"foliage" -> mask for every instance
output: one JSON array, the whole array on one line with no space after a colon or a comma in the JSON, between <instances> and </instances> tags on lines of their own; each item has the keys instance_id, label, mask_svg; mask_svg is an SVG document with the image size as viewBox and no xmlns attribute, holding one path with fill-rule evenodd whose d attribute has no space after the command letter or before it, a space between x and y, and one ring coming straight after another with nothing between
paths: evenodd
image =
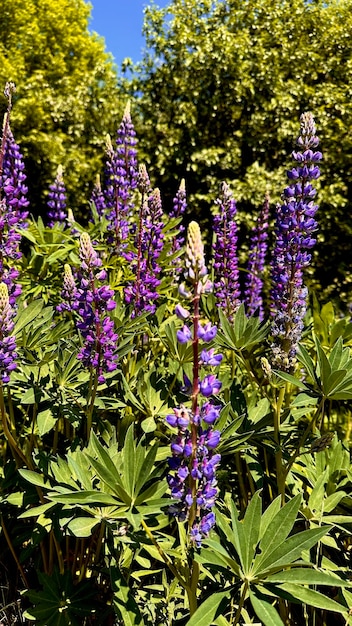
<instances>
[{"instance_id":1,"label":"foliage","mask_svg":"<svg viewBox=\"0 0 352 626\"><path fill-rule=\"evenodd\" d=\"M352 367L352 321L311 297L297 349L295 342L289 369L273 357L273 316L249 315L244 301L229 313L213 292L214 255L205 255L199 225L191 221L183 244L181 217L168 217L162 209L159 191L151 189L145 166L135 178L136 155L128 152L132 130L128 107L123 119L124 139L117 144L119 168L109 180L116 203L99 211L94 205L87 225L70 218L46 227L41 218L15 221L15 234L8 205L8 181L0 188L0 202L3 211L0 296L0 554L0 571L11 566L16 582L7 603L10 608L20 595L21 619L40 625L95 624L234 626L260 622L263 626L352 624L350 610L352 596L349 557L352 517L350 446ZM158 278L151 290L142 277L142 260L144 273ZM4 255L9 237L13 245L13 256ZM234 251L234 247L222 245L223 259ZM7 142L1 142L0 172ZM4 608L4 620L10 621L11 611ZM89 358L81 358L89 347Z\"/></svg>"},{"instance_id":2,"label":"foliage","mask_svg":"<svg viewBox=\"0 0 352 626\"><path fill-rule=\"evenodd\" d=\"M87 217L87 203L94 178L101 168L101 152L107 131L112 133L123 111L116 84L116 70L109 55L105 52L103 40L87 30L91 7L82 0L75 0L69 3L65 0L3 0L0 7L0 82L3 86L9 79L17 84L16 103L12 119L12 129L25 157L27 171L31 179L30 191L31 211L36 216L46 214L49 186L53 182L59 165L63 167L65 181L69 191L69 204L78 214ZM0 113L2 118L5 111L5 101L0 100Z\"/></svg>"},{"instance_id":3,"label":"foliage","mask_svg":"<svg viewBox=\"0 0 352 626\"><path fill-rule=\"evenodd\" d=\"M350 270L348 262L351 237L350 211L351 195L350 129L351 123L351 9L351 0L276 1L269 4L264 0L171 0L164 9L154 5L147 8L144 29L147 46L143 61L135 68L134 82L126 87L140 95L136 102L141 117L139 131L143 153L155 183L162 188L169 204L178 180L185 178L192 212L209 227L209 208L219 181L227 180L232 186L244 224L251 225L267 189L274 203L279 200L279 189L296 120L303 111L313 111L324 138L324 170L320 194L321 199L319 252L315 259L315 282L325 289L325 296L343 300L347 305L350 299Z\"/></svg>"}]
</instances>

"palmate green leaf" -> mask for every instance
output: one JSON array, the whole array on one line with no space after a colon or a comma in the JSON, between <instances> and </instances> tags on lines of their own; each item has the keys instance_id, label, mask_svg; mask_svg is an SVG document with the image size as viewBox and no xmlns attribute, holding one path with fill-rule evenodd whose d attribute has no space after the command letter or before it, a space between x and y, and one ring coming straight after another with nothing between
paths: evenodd
<instances>
[{"instance_id":1,"label":"palmate green leaf","mask_svg":"<svg viewBox=\"0 0 352 626\"><path fill-rule=\"evenodd\" d=\"M92 532L96 526L100 523L99 519L88 517L75 517L67 526L68 530L76 537L87 537L91 536Z\"/></svg>"},{"instance_id":2,"label":"palmate green leaf","mask_svg":"<svg viewBox=\"0 0 352 626\"><path fill-rule=\"evenodd\" d=\"M51 409L46 409L46 410L39 412L37 416L37 420L38 432L41 437L48 432L56 425L57 419L53 415Z\"/></svg>"},{"instance_id":3,"label":"palmate green leaf","mask_svg":"<svg viewBox=\"0 0 352 626\"><path fill-rule=\"evenodd\" d=\"M36 486L43 487L50 487L50 484L44 476L45 475L39 474L39 473L32 470L24 469L19 469L18 471L23 478L32 484Z\"/></svg>"},{"instance_id":4,"label":"palmate green leaf","mask_svg":"<svg viewBox=\"0 0 352 626\"><path fill-rule=\"evenodd\" d=\"M32 517L36 517L45 513L56 505L52 502L48 502L35 507L33 507L20 514L17 519L23 519Z\"/></svg>"},{"instance_id":5,"label":"palmate green leaf","mask_svg":"<svg viewBox=\"0 0 352 626\"><path fill-rule=\"evenodd\" d=\"M347 493L343 491L338 491L334 493L333 493L326 498L324 499L323 506L324 514L329 513L335 509L343 498L347 496Z\"/></svg>"},{"instance_id":6,"label":"palmate green leaf","mask_svg":"<svg viewBox=\"0 0 352 626\"><path fill-rule=\"evenodd\" d=\"M278 377L283 380L292 384L300 389L304 391L309 391L309 389L302 381L291 375L286 372L278 370L273 370L273 373Z\"/></svg>"},{"instance_id":7,"label":"palmate green leaf","mask_svg":"<svg viewBox=\"0 0 352 626\"><path fill-rule=\"evenodd\" d=\"M261 496L261 492L257 491L253 496L247 508L243 521L238 523L242 524L244 541L242 553L243 557L243 568L245 575L249 572L255 552L259 537L261 518L262 503Z\"/></svg>"},{"instance_id":8,"label":"palmate green leaf","mask_svg":"<svg viewBox=\"0 0 352 626\"><path fill-rule=\"evenodd\" d=\"M255 572L261 571L262 563L272 554L274 550L278 548L278 529L280 529L279 540L281 545L285 542L295 523L299 509L301 500L301 496L297 495L288 502L274 514L275 509L279 506L276 498L263 516L261 531L261 540L259 545L260 553L255 559L253 570ZM270 522L268 518L269 512L270 510Z\"/></svg>"},{"instance_id":9,"label":"palmate green leaf","mask_svg":"<svg viewBox=\"0 0 352 626\"><path fill-rule=\"evenodd\" d=\"M249 593L250 601L257 617L259 618L264 626L285 626L281 619L277 611L270 602L270 601L257 591L250 591Z\"/></svg>"},{"instance_id":10,"label":"palmate green leaf","mask_svg":"<svg viewBox=\"0 0 352 626\"><path fill-rule=\"evenodd\" d=\"M293 568L272 574L266 577L266 582L281 583L292 583L302 585L323 585L341 587L351 587L352 583L341 579L334 574L326 571L320 571L312 568L304 567L293 567Z\"/></svg>"},{"instance_id":11,"label":"palmate green leaf","mask_svg":"<svg viewBox=\"0 0 352 626\"><path fill-rule=\"evenodd\" d=\"M160 481L158 480L148 487L143 491L139 491L143 487L143 483L138 490L138 492L136 488L136 494L138 494L135 500L135 505L138 506L142 504L152 498L161 498L166 491L168 487L166 479ZM145 482L149 479L146 477Z\"/></svg>"},{"instance_id":12,"label":"palmate green leaf","mask_svg":"<svg viewBox=\"0 0 352 626\"><path fill-rule=\"evenodd\" d=\"M261 575L268 570L275 568L291 565L294 561L300 558L302 552L309 549L314 545L328 532L329 528L327 527L324 527L303 531L287 538L286 541L281 544L267 555L265 559L260 559L259 557L255 560L255 564L252 571L257 575Z\"/></svg>"},{"instance_id":13,"label":"palmate green leaf","mask_svg":"<svg viewBox=\"0 0 352 626\"><path fill-rule=\"evenodd\" d=\"M143 413L144 413L144 408L137 398L133 393L130 388L127 381L122 372L120 372L121 377L122 379L124 390L124 395L126 399L127 400L131 402L132 406L133 406Z\"/></svg>"},{"instance_id":14,"label":"palmate green leaf","mask_svg":"<svg viewBox=\"0 0 352 626\"><path fill-rule=\"evenodd\" d=\"M128 585L117 567L113 567L109 569L112 582L113 592L114 593L113 598L114 607L117 614L120 619L125 626L144 626L144 621L139 610L138 606Z\"/></svg>"},{"instance_id":15,"label":"palmate green leaf","mask_svg":"<svg viewBox=\"0 0 352 626\"><path fill-rule=\"evenodd\" d=\"M281 496L276 497L265 510L261 517L260 534L260 538L263 538L266 533L268 527L273 518L277 515L281 508Z\"/></svg>"},{"instance_id":16,"label":"palmate green leaf","mask_svg":"<svg viewBox=\"0 0 352 626\"><path fill-rule=\"evenodd\" d=\"M132 423L127 430L122 452L123 465L122 469L123 477L123 485L131 500L134 498L136 479L139 476L141 467L143 462L144 450L140 445L136 448L134 437L134 429Z\"/></svg>"},{"instance_id":17,"label":"palmate green leaf","mask_svg":"<svg viewBox=\"0 0 352 626\"><path fill-rule=\"evenodd\" d=\"M234 574L239 578L243 578L243 573L237 561L232 557L230 555L222 545L218 542L209 538L204 540L204 545L208 547L202 550L200 555L195 558L201 562L211 564L231 569Z\"/></svg>"},{"instance_id":18,"label":"palmate green leaf","mask_svg":"<svg viewBox=\"0 0 352 626\"><path fill-rule=\"evenodd\" d=\"M38 317L43 308L43 300L35 300L30 303L26 307L20 306L16 317L14 331L13 329L13 333L16 337L22 329L29 324Z\"/></svg>"},{"instance_id":19,"label":"palmate green leaf","mask_svg":"<svg viewBox=\"0 0 352 626\"><path fill-rule=\"evenodd\" d=\"M217 617L225 612L228 604L228 601L231 596L231 590L229 589L223 592L213 594L204 601L197 609L191 618L187 621L187 626L211 626Z\"/></svg>"},{"instance_id":20,"label":"palmate green leaf","mask_svg":"<svg viewBox=\"0 0 352 626\"><path fill-rule=\"evenodd\" d=\"M116 468L114 475L106 466L106 465L97 460L92 458L87 455L97 475L103 483L107 486L109 490L116 494L121 500L125 504L130 507L132 500L131 497L122 486L122 478Z\"/></svg>"},{"instance_id":21,"label":"palmate green leaf","mask_svg":"<svg viewBox=\"0 0 352 626\"><path fill-rule=\"evenodd\" d=\"M298 361L303 364L310 376L313 382L317 382L316 368L314 363L309 353L304 346L300 343L297 354Z\"/></svg>"},{"instance_id":22,"label":"palmate green leaf","mask_svg":"<svg viewBox=\"0 0 352 626\"><path fill-rule=\"evenodd\" d=\"M115 505L116 507L124 505L126 503L118 501L114 496L103 492L93 491L72 491L67 493L48 492L47 497L54 502L64 504L91 505L108 506Z\"/></svg>"},{"instance_id":23,"label":"palmate green leaf","mask_svg":"<svg viewBox=\"0 0 352 626\"><path fill-rule=\"evenodd\" d=\"M347 615L348 608L331 599L327 596L321 593L294 583L285 583L280 585L280 589L287 593L300 602L319 609L341 613Z\"/></svg>"},{"instance_id":24,"label":"palmate green leaf","mask_svg":"<svg viewBox=\"0 0 352 626\"><path fill-rule=\"evenodd\" d=\"M315 337L315 342L316 346L320 377L321 381L321 385L323 390L326 396L326 384L331 374L332 370L330 363L317 337Z\"/></svg>"},{"instance_id":25,"label":"palmate green leaf","mask_svg":"<svg viewBox=\"0 0 352 626\"><path fill-rule=\"evenodd\" d=\"M77 454L68 455L67 459L68 467L71 472L71 475L75 477L79 482L85 490L89 490L91 487L93 479L92 472L89 466L89 462L86 456L79 451L78 450Z\"/></svg>"},{"instance_id":26,"label":"palmate green leaf","mask_svg":"<svg viewBox=\"0 0 352 626\"><path fill-rule=\"evenodd\" d=\"M218 511L216 513L216 523L223 533L225 538L226 544L229 546L233 546L238 555L243 569L243 559L242 546L244 546L244 536L243 527L238 520L238 513L235 508L231 515L232 526L230 526L228 519L224 515Z\"/></svg>"},{"instance_id":27,"label":"palmate green leaf","mask_svg":"<svg viewBox=\"0 0 352 626\"><path fill-rule=\"evenodd\" d=\"M308 506L311 511L321 512L324 503L325 487L326 483L328 479L328 471L327 469L318 477L314 486L308 500Z\"/></svg>"}]
</instances>

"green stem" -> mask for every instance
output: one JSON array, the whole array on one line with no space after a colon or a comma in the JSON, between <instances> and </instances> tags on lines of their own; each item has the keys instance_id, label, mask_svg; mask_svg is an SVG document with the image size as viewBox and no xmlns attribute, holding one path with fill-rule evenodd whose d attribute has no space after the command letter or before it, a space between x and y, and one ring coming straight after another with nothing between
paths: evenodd
<instances>
[{"instance_id":1,"label":"green stem","mask_svg":"<svg viewBox=\"0 0 352 626\"><path fill-rule=\"evenodd\" d=\"M98 383L98 376L97 372L92 369L91 372L89 387L87 403L87 441L89 441L91 431L92 427L92 422L93 416L94 404L96 396Z\"/></svg>"},{"instance_id":2,"label":"green stem","mask_svg":"<svg viewBox=\"0 0 352 626\"><path fill-rule=\"evenodd\" d=\"M246 597L249 586L249 584L247 580L245 580L242 590L240 601L235 615L234 622L233 621L234 626L239 623L239 621Z\"/></svg>"},{"instance_id":3,"label":"green stem","mask_svg":"<svg viewBox=\"0 0 352 626\"><path fill-rule=\"evenodd\" d=\"M324 402L325 398L323 397L320 402L313 418L308 424L294 452L291 456L285 469L284 477L286 478L293 464L296 459L300 454L300 450L303 446L310 433L313 429L319 417L320 412L324 417Z\"/></svg>"},{"instance_id":4,"label":"green stem","mask_svg":"<svg viewBox=\"0 0 352 626\"><path fill-rule=\"evenodd\" d=\"M275 460L277 480L277 490L279 495L281 495L281 505L284 506L285 496L285 474L283 466L282 454L281 445L280 428L281 422L281 411L285 396L286 392L286 385L280 388L278 400L277 400L274 412L274 437L276 445Z\"/></svg>"},{"instance_id":5,"label":"green stem","mask_svg":"<svg viewBox=\"0 0 352 626\"><path fill-rule=\"evenodd\" d=\"M161 557L167 566L175 577L186 591L189 587L189 586L179 573L154 537L152 532L143 519L141 523L147 535L150 539L158 551Z\"/></svg>"}]
</instances>

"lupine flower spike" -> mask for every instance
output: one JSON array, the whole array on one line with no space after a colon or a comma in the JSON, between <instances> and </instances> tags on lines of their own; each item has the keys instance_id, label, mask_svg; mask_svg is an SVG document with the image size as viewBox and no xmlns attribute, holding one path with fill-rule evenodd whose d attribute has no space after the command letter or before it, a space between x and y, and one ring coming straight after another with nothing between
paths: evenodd
<instances>
[{"instance_id":1,"label":"lupine flower spike","mask_svg":"<svg viewBox=\"0 0 352 626\"><path fill-rule=\"evenodd\" d=\"M100 217L104 215L106 211L106 203L104 195L102 189L99 175L98 175L92 191L90 202L94 205L98 215Z\"/></svg>"},{"instance_id":2,"label":"lupine flower spike","mask_svg":"<svg viewBox=\"0 0 352 626\"><path fill-rule=\"evenodd\" d=\"M213 245L214 255L214 292L216 296L218 306L222 308L226 313L229 319L231 319L241 303L240 298L239 278L237 248L237 243L236 204L233 198L231 190L227 184L223 182L220 189L220 195L215 203L218 207L218 211L214 218L213 223L215 237Z\"/></svg>"},{"instance_id":3,"label":"lupine flower spike","mask_svg":"<svg viewBox=\"0 0 352 626\"><path fill-rule=\"evenodd\" d=\"M3 281L0 285L0 376L2 383L8 383L10 380L10 374L16 367L16 345L15 338L11 334L14 327L14 323L13 319L16 311L11 307L7 285Z\"/></svg>"},{"instance_id":4,"label":"lupine flower spike","mask_svg":"<svg viewBox=\"0 0 352 626\"><path fill-rule=\"evenodd\" d=\"M170 218L179 218L183 216L187 208L186 192L185 185L185 181L186 180L182 179L179 188L173 201L173 207L170 213ZM179 228L179 233L176 237L173 242L173 251L177 250L184 245L184 234L185 228L181 223L178 228Z\"/></svg>"},{"instance_id":5,"label":"lupine flower spike","mask_svg":"<svg viewBox=\"0 0 352 626\"><path fill-rule=\"evenodd\" d=\"M202 367L218 367L222 359L222 354L216 354L214 348L207 349L204 345L210 342L216 336L217 328L209 323L202 325L200 321L199 305L202 294L211 291L212 285L208 279L200 230L197 223L191 222L187 235L185 280L189 285L189 292L184 284L180 290L184 296L191 300L193 305L191 313L180 304L176 306L175 314L185 323L176 336L180 343L192 342L193 352L193 380L187 384L191 398L191 407L181 406L173 409L173 413L167 416L167 423L177 431L172 440L171 449L172 455L169 459L170 472L168 482L172 496L177 502L170 507L170 514L176 516L179 521L187 521L191 543L199 547L215 523L215 516L212 510L218 493L216 477L216 469L220 461L220 454L215 452L220 440L220 431L212 429L219 415L221 407L208 399L218 393L221 387L221 383L214 374L208 374L201 380L200 373ZM207 398L203 405L199 404L199 396ZM202 349L200 353L200 342Z\"/></svg>"},{"instance_id":6,"label":"lupine flower spike","mask_svg":"<svg viewBox=\"0 0 352 626\"><path fill-rule=\"evenodd\" d=\"M23 159L18 146L15 142L10 127L10 118L12 95L15 90L13 83L7 83L5 90L5 95L8 99L8 107L4 122L0 153L0 280L7 284L10 305L14 306L16 299L21 292L21 287L15 282L19 274L18 270L13 265L13 261L17 260L22 257L18 247L22 238L17 228L25 228L27 224L26 219L28 214L27 209L29 203L26 195L28 190L25 184L26 176L24 172L24 166Z\"/></svg>"},{"instance_id":7,"label":"lupine flower spike","mask_svg":"<svg viewBox=\"0 0 352 626\"><path fill-rule=\"evenodd\" d=\"M321 175L318 164L322 157L321 152L315 150L320 142L316 135L316 128L312 114L308 112L301 115L301 133L297 140L298 151L293 151L292 156L296 163L287 173L289 184L284 191L282 204L277 207L276 232L276 243L272 263L271 311L273 318L272 326L273 344L273 365L288 372L292 371L295 365L297 348L301 336L306 308L307 289L303 282L303 272L311 260L311 251L317 241L313 235L317 228L317 223L314 218L318 207L314 202L316 191L311 183Z\"/></svg>"},{"instance_id":8,"label":"lupine flower spike","mask_svg":"<svg viewBox=\"0 0 352 626\"><path fill-rule=\"evenodd\" d=\"M128 235L129 226L128 221L133 207L132 194L137 185L138 172L135 146L137 142L135 137L136 135L131 118L130 109L129 102L126 106L122 121L118 130L115 149L108 135L107 140L106 185L105 198L106 196L107 217L110 223L109 229L118 251L121 252L125 246Z\"/></svg>"},{"instance_id":9,"label":"lupine flower spike","mask_svg":"<svg viewBox=\"0 0 352 626\"><path fill-rule=\"evenodd\" d=\"M117 354L116 349L118 337L114 330L114 324L108 313L115 308L116 304L113 298L114 292L106 285L98 285L107 279L106 271L101 269L102 262L92 245L90 238L87 233L82 233L80 240L80 257L81 263L76 282L69 264L65 265L64 282L62 294L63 302L57 307L59 311L66 310L71 310L77 313L78 317L77 326L82 336L84 344L79 353L78 357L86 367L91 368L97 372L98 382L102 384L105 380L105 373L114 371L117 366Z\"/></svg>"},{"instance_id":10,"label":"lupine flower spike","mask_svg":"<svg viewBox=\"0 0 352 626\"><path fill-rule=\"evenodd\" d=\"M48 225L51 229L56 223L65 223L67 219L66 204L66 190L63 177L63 170L61 164L57 170L57 174L54 183L50 185L49 199L47 205L49 209L47 215L49 219Z\"/></svg>"},{"instance_id":11,"label":"lupine flower spike","mask_svg":"<svg viewBox=\"0 0 352 626\"><path fill-rule=\"evenodd\" d=\"M248 273L245 283L244 300L248 315L258 314L261 321L264 316L263 301L263 274L267 249L268 227L269 208L270 204L268 194L266 194L265 199L252 235L247 269Z\"/></svg>"},{"instance_id":12,"label":"lupine flower spike","mask_svg":"<svg viewBox=\"0 0 352 626\"><path fill-rule=\"evenodd\" d=\"M128 304L133 304L132 318L144 311L154 313L156 309L156 302L159 296L157 289L160 284L160 277L161 269L158 262L163 246L163 213L159 188L152 191L146 201L144 201L145 192L148 191L149 181L145 170L140 178L140 187L142 196L137 237L137 255L129 256L135 276L135 280L125 288L125 299Z\"/></svg>"}]
</instances>

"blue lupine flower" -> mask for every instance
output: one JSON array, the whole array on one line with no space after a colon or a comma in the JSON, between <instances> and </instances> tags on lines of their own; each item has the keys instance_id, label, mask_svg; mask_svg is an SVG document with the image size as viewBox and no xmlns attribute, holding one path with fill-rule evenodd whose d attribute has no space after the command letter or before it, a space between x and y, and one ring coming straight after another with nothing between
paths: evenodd
<instances>
[{"instance_id":1,"label":"blue lupine flower","mask_svg":"<svg viewBox=\"0 0 352 626\"><path fill-rule=\"evenodd\" d=\"M54 183L50 185L49 199L47 205L49 209L47 214L49 219L48 225L51 229L56 223L65 223L67 219L66 202L66 188L64 183L62 167L60 165L58 168L56 177Z\"/></svg>"},{"instance_id":2,"label":"blue lupine flower","mask_svg":"<svg viewBox=\"0 0 352 626\"><path fill-rule=\"evenodd\" d=\"M189 536L198 548L204 537L207 537L215 522L214 514L209 515L209 510L214 506L218 492L215 472L221 458L216 449L220 440L220 432L212 428L219 416L221 407L208 401L199 408L197 399L200 394L207 397L217 393L221 387L221 382L212 374L207 374L202 381L199 376L199 367L220 366L222 355L216 353L214 348L203 349L199 355L199 342L209 343L216 335L217 327L209 322L203 325L199 323L199 298L211 289L211 284L207 277L207 271L204 258L204 251L198 224L192 222L189 227L186 248L186 263L185 279L191 285L190 290L184 285L182 289L193 302L193 311L189 312L178 303L175 313L183 321L190 319L190 326L185 324L177 332L177 338L180 343L192 342L194 359L193 368L193 382L184 374L184 386L181 390L191 397L191 409L182 406L174 409L172 414L167 415L166 422L178 432L172 436L171 449L172 455L169 459L170 472L167 478L172 498L179 501L170 507L169 512L181 521L189 521Z\"/></svg>"},{"instance_id":3,"label":"blue lupine flower","mask_svg":"<svg viewBox=\"0 0 352 626\"><path fill-rule=\"evenodd\" d=\"M251 315L258 314L260 320L264 319L263 299L262 295L263 285L263 274L267 249L269 207L270 207L268 193L266 196L251 238L250 248L245 285L244 300L248 314Z\"/></svg>"},{"instance_id":4,"label":"blue lupine flower","mask_svg":"<svg viewBox=\"0 0 352 626\"><path fill-rule=\"evenodd\" d=\"M1 282L0 285L0 376L2 383L8 383L10 380L10 374L16 367L16 362L15 360L17 356L16 349L16 344L15 337L11 335L14 327L14 317L16 312L10 303L8 289L5 283Z\"/></svg>"},{"instance_id":5,"label":"blue lupine flower","mask_svg":"<svg viewBox=\"0 0 352 626\"><path fill-rule=\"evenodd\" d=\"M220 191L220 196L215 203L218 207L218 212L215 216L213 222L213 226L215 237L213 245L214 255L213 268L214 266L214 292L217 299L217 303L227 314L230 320L240 304L239 274L238 267L237 242L236 205L229 187L226 183L222 183Z\"/></svg>"},{"instance_id":6,"label":"blue lupine flower","mask_svg":"<svg viewBox=\"0 0 352 626\"><path fill-rule=\"evenodd\" d=\"M301 116L301 133L297 141L299 150L292 153L293 159L298 163L288 173L290 184L284 191L282 204L277 207L276 232L276 243L271 267L272 279L271 302L273 346L273 365L287 371L292 371L295 365L298 343L301 337L306 309L307 290L303 282L303 272L311 260L311 250L317 242L313 234L317 228L317 223L314 218L318 207L314 202L316 191L310 181L317 179L320 173L317 163L323 158L321 152L315 150L319 143L312 113L306 113Z\"/></svg>"}]
</instances>

